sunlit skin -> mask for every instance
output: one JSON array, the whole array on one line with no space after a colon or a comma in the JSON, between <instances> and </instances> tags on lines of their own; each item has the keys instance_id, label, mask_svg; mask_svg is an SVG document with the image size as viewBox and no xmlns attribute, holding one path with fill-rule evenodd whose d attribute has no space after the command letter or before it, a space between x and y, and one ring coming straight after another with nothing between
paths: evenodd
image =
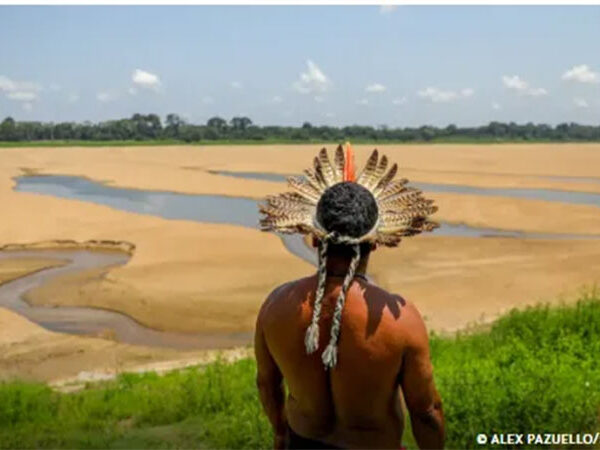
<instances>
[{"instance_id":1,"label":"sunlit skin","mask_svg":"<svg viewBox=\"0 0 600 450\"><path fill-rule=\"evenodd\" d=\"M329 257L327 263L328 277L320 324L320 349L312 355L306 355L304 336L311 319L317 279L315 275L287 283L276 288L265 301L258 315L255 338L255 348L258 371L257 380L261 401L274 430L274 448L285 448L288 424L299 435L341 448L400 448L404 427L404 414L401 405L403 396L411 419L413 433L420 448L442 448L444 441L444 422L441 401L434 384L427 332L422 318L413 304L360 278L355 278L349 289L343 313L337 366L329 371L324 369L320 354L327 345L334 307L349 260L345 257ZM368 255L360 261L357 273L364 274L368 263ZM283 386L284 379L289 390L286 400Z\"/></svg>"}]
</instances>

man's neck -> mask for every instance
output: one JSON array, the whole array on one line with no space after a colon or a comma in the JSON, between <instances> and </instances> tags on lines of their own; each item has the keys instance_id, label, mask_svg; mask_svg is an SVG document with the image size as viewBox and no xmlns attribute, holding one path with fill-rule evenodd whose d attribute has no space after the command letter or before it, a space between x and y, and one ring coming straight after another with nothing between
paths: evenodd
<instances>
[{"instance_id":1,"label":"man's neck","mask_svg":"<svg viewBox=\"0 0 600 450\"><path fill-rule=\"evenodd\" d=\"M343 277L347 274L350 262L350 258L332 257L334 258L328 258L326 266L327 270L327 274L331 276L338 276ZM356 270L356 274L365 275L367 270L369 255L366 255L360 259L359 263Z\"/></svg>"}]
</instances>

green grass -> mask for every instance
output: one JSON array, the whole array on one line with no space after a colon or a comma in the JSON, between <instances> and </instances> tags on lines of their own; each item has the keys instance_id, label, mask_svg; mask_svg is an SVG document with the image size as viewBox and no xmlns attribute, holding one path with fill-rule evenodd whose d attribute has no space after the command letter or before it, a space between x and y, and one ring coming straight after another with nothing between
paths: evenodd
<instances>
[{"instance_id":1,"label":"green grass","mask_svg":"<svg viewBox=\"0 0 600 450\"><path fill-rule=\"evenodd\" d=\"M600 431L600 297L596 291L585 295L575 306L546 307L541 306L521 311L514 311L496 321L488 332L458 336L452 339L433 338L431 343L437 383L443 399L447 416L448 438L451 447L461 448L474 446L474 437L479 433L504 432L541 433L545 432L568 433Z\"/></svg>"},{"instance_id":2,"label":"green grass","mask_svg":"<svg viewBox=\"0 0 600 450\"><path fill-rule=\"evenodd\" d=\"M141 146L163 146L178 145L201 146L244 145L291 145L324 144L336 145L340 143L336 141L329 142L317 139L303 140L266 138L262 140L235 139L207 140L188 143L184 141L171 139L143 140L111 140L103 141L81 140L18 141L0 141L0 148L47 147L101 147L130 146L134 147ZM449 144L527 144L546 143L593 143L597 141L555 141L546 139L526 140L500 140L489 138L470 138L457 136L459 137L436 138L430 141L403 141L359 139L350 139L353 144L410 145Z\"/></svg>"},{"instance_id":3,"label":"green grass","mask_svg":"<svg viewBox=\"0 0 600 450\"><path fill-rule=\"evenodd\" d=\"M583 296L577 304L550 308L543 306L512 312L498 320L489 329L451 337L432 336L431 343L437 385L443 398L447 424L447 448L476 448L475 437L478 433L506 432L517 433L553 432L568 433L600 431L600 295L592 293ZM14 382L0 385L0 448L266 448L271 446L271 430L259 404L254 382L255 364L251 358L231 364L218 362L207 367L176 371L163 376L152 374L136 375L124 374L116 381L93 385L82 391L70 394L56 393L44 385ZM406 436L409 447L414 445L411 436Z\"/></svg>"}]
</instances>

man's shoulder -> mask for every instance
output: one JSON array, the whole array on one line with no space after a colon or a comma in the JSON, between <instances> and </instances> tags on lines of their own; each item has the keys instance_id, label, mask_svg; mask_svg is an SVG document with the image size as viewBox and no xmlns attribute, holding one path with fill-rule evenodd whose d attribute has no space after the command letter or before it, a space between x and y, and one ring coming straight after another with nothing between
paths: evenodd
<instances>
[{"instance_id":1,"label":"man's shoulder","mask_svg":"<svg viewBox=\"0 0 600 450\"><path fill-rule=\"evenodd\" d=\"M380 287L370 283L363 294L371 307L377 307L387 312L391 319L387 323L391 326L397 327L400 329L424 326L423 319L415 303L404 296L400 294L388 291Z\"/></svg>"},{"instance_id":2,"label":"man's shoulder","mask_svg":"<svg viewBox=\"0 0 600 450\"><path fill-rule=\"evenodd\" d=\"M259 314L265 314L268 309L272 308L288 299L298 293L303 293L311 288L314 283L314 275L286 282L274 288L268 295L263 303Z\"/></svg>"},{"instance_id":3,"label":"man's shoulder","mask_svg":"<svg viewBox=\"0 0 600 450\"><path fill-rule=\"evenodd\" d=\"M407 300L403 297L397 294L389 294L398 300L402 304L401 313L402 320L400 321L399 325L405 332L406 343L409 347L414 346L419 347L428 342L428 334L424 319L414 302Z\"/></svg>"},{"instance_id":4,"label":"man's shoulder","mask_svg":"<svg viewBox=\"0 0 600 450\"><path fill-rule=\"evenodd\" d=\"M400 308L402 311L406 311L411 314L418 313L418 312L414 303L408 300L404 296L397 293L387 291L387 290L373 283L369 282L363 292L367 301L376 299L384 302L388 304L393 303L398 306L393 308L394 309Z\"/></svg>"},{"instance_id":5,"label":"man's shoulder","mask_svg":"<svg viewBox=\"0 0 600 450\"><path fill-rule=\"evenodd\" d=\"M287 296L292 291L298 289L307 288L314 284L314 275L312 276L305 277L298 279L289 281L281 284L273 289L267 297L266 301L276 301L280 298Z\"/></svg>"}]
</instances>

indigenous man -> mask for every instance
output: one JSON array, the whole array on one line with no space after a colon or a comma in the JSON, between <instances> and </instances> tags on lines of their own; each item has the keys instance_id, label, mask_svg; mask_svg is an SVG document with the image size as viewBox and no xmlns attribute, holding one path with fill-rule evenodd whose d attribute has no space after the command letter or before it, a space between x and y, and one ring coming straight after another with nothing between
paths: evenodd
<instances>
[{"instance_id":1,"label":"indigenous man","mask_svg":"<svg viewBox=\"0 0 600 450\"><path fill-rule=\"evenodd\" d=\"M414 436L420 448L442 448L444 443L444 422L440 398L434 385L427 332L421 316L413 304L374 285L366 276L369 254L377 245L396 246L402 237L432 230L437 225L426 218L438 209L415 188L406 187L407 179L393 180L397 170L395 163L387 173L388 159L374 150L360 176L355 175L352 151L348 144L346 154L340 145L336 151L334 162L330 161L324 148L314 160L314 170L306 170L304 177L288 179L292 191L269 197L261 208L261 226L264 231L310 234L319 252L318 274L279 286L267 298L260 311L256 324L255 349L258 370L257 383L262 404L274 429L276 448L400 448L404 426L403 398L409 412ZM287 400L283 384L284 379L288 389Z\"/></svg>"}]
</instances>

